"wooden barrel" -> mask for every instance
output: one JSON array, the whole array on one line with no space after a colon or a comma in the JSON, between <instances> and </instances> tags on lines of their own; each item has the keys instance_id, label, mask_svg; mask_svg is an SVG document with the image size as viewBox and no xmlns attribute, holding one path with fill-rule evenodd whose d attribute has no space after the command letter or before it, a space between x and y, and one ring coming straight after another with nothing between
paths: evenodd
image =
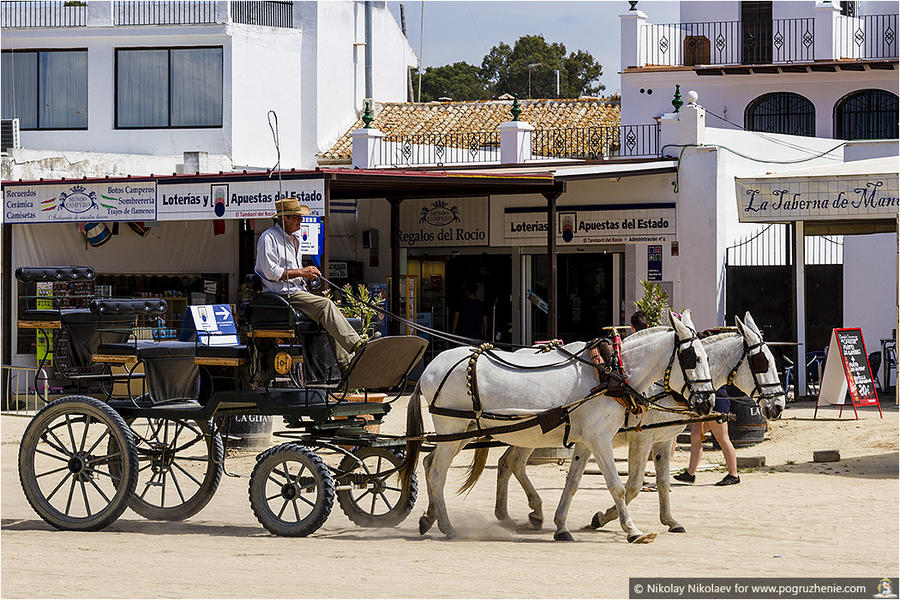
<instances>
[{"instance_id":1,"label":"wooden barrel","mask_svg":"<svg viewBox=\"0 0 900 600\"><path fill-rule=\"evenodd\" d=\"M268 415L250 414L240 414L216 418L220 423L223 440L227 449L244 450L262 450L270 447L273 425L273 417ZM228 439L224 440L226 435Z\"/></svg>"},{"instance_id":2,"label":"wooden barrel","mask_svg":"<svg viewBox=\"0 0 900 600\"><path fill-rule=\"evenodd\" d=\"M766 420L763 416L757 403L746 396L730 398L730 412L735 415L735 421L729 423L728 430L731 443L737 448L750 447L763 441L767 428Z\"/></svg>"},{"instance_id":3,"label":"wooden barrel","mask_svg":"<svg viewBox=\"0 0 900 600\"><path fill-rule=\"evenodd\" d=\"M555 463L561 465L571 460L574 449L562 447L549 447L547 448L536 448L527 461L528 465Z\"/></svg>"}]
</instances>

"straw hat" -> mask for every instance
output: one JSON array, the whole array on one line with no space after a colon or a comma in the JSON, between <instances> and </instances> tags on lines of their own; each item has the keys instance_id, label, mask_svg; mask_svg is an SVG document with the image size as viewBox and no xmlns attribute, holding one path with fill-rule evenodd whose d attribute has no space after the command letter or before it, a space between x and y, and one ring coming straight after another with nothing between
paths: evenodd
<instances>
[{"instance_id":1,"label":"straw hat","mask_svg":"<svg viewBox=\"0 0 900 600\"><path fill-rule=\"evenodd\" d=\"M312 214L309 206L300 204L297 198L292 197L276 201L275 203L276 215L279 217L297 215L304 216Z\"/></svg>"}]
</instances>

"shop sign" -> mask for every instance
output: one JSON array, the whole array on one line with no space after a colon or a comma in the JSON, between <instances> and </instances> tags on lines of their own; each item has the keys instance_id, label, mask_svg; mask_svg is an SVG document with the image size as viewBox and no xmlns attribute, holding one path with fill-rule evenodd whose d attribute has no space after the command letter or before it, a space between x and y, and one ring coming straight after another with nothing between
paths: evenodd
<instances>
[{"instance_id":1,"label":"shop sign","mask_svg":"<svg viewBox=\"0 0 900 600\"><path fill-rule=\"evenodd\" d=\"M897 175L854 176L736 179L736 188L739 221L747 222L809 221L843 219L874 219L895 218L900 206Z\"/></svg>"},{"instance_id":2,"label":"shop sign","mask_svg":"<svg viewBox=\"0 0 900 600\"><path fill-rule=\"evenodd\" d=\"M487 246L489 241L488 197L474 198L405 200L400 206L400 247L436 247Z\"/></svg>"},{"instance_id":3,"label":"shop sign","mask_svg":"<svg viewBox=\"0 0 900 600\"><path fill-rule=\"evenodd\" d=\"M281 197L297 197L300 203L310 206L313 215L323 216L325 211L324 196L324 178L284 180L279 188L278 180L240 181L209 183L159 183L158 188L158 221L236 219L273 217L275 213L275 201Z\"/></svg>"},{"instance_id":4,"label":"shop sign","mask_svg":"<svg viewBox=\"0 0 900 600\"><path fill-rule=\"evenodd\" d=\"M662 281L662 245L652 244L648 246L648 281Z\"/></svg>"},{"instance_id":5,"label":"shop sign","mask_svg":"<svg viewBox=\"0 0 900 600\"><path fill-rule=\"evenodd\" d=\"M673 240L676 233L675 203L660 204L565 206L559 207L557 215L557 243L561 245L582 245L620 243L660 242ZM501 245L546 245L547 239L546 207L505 207L504 212L504 231Z\"/></svg>"},{"instance_id":6,"label":"shop sign","mask_svg":"<svg viewBox=\"0 0 900 600\"><path fill-rule=\"evenodd\" d=\"M144 181L132 180L126 182L104 183L84 183L13 185L4 187L4 223L51 223L117 221L156 221L156 182L152 180Z\"/></svg>"}]
</instances>

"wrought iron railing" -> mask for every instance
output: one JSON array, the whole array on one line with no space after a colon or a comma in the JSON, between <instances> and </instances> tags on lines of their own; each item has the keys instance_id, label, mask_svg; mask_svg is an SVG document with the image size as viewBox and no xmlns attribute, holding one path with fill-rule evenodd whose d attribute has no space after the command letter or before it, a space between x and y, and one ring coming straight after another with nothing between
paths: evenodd
<instances>
[{"instance_id":1,"label":"wrought iron railing","mask_svg":"<svg viewBox=\"0 0 900 600\"><path fill-rule=\"evenodd\" d=\"M415 165L419 166L500 162L500 140L498 131L485 132L434 133L406 135L386 135L379 140L376 153L376 165L393 167Z\"/></svg>"},{"instance_id":2,"label":"wrought iron railing","mask_svg":"<svg viewBox=\"0 0 900 600\"><path fill-rule=\"evenodd\" d=\"M49 387L45 373L37 380L39 388L35 389L36 376L39 370L35 367L27 367L11 365L1 365L0 371L0 413L7 415L32 416L46 404L40 397L48 398Z\"/></svg>"},{"instance_id":3,"label":"wrought iron railing","mask_svg":"<svg viewBox=\"0 0 900 600\"><path fill-rule=\"evenodd\" d=\"M4 28L29 27L77 27L86 25L87 15L87 2L67 0L69 1L3 1L0 5L0 25Z\"/></svg>"},{"instance_id":4,"label":"wrought iron railing","mask_svg":"<svg viewBox=\"0 0 900 600\"><path fill-rule=\"evenodd\" d=\"M113 6L113 25L154 25L177 24L203 24L216 23L216 3L209 0L175 0L171 1L151 0L116 0Z\"/></svg>"},{"instance_id":5,"label":"wrought iron railing","mask_svg":"<svg viewBox=\"0 0 900 600\"><path fill-rule=\"evenodd\" d=\"M238 0L231 2L231 13L233 22L253 25L292 28L293 24L293 3L289 1L258 1Z\"/></svg>"},{"instance_id":6,"label":"wrought iron railing","mask_svg":"<svg viewBox=\"0 0 900 600\"><path fill-rule=\"evenodd\" d=\"M532 160L559 158L584 159L595 159L625 157L639 158L659 156L659 126L655 124L641 124L600 127L572 128L537 129L532 132Z\"/></svg>"},{"instance_id":7,"label":"wrought iron railing","mask_svg":"<svg viewBox=\"0 0 900 600\"><path fill-rule=\"evenodd\" d=\"M840 16L838 23L836 35L840 58L871 59L883 59L898 58L897 32L898 22L898 14L881 14L879 15L864 15L853 17Z\"/></svg>"},{"instance_id":8,"label":"wrought iron railing","mask_svg":"<svg viewBox=\"0 0 900 600\"><path fill-rule=\"evenodd\" d=\"M815 37L814 18L797 18L793 19L777 19L755 23L743 23L739 21L657 24L647 24L642 27L640 46L642 64L658 66L679 66L741 64L764 64L814 61Z\"/></svg>"}]
</instances>

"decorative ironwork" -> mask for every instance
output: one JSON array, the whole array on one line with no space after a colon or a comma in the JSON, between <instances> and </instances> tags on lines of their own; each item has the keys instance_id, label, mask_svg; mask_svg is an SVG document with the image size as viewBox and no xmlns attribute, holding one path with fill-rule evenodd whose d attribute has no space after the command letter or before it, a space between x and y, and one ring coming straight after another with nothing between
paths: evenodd
<instances>
[{"instance_id":1,"label":"decorative ironwork","mask_svg":"<svg viewBox=\"0 0 900 600\"><path fill-rule=\"evenodd\" d=\"M171 2L159 0L115 0L113 4L113 24L119 26L173 24L199 24L216 23L216 3L199 0L176 0Z\"/></svg>"},{"instance_id":2,"label":"decorative ironwork","mask_svg":"<svg viewBox=\"0 0 900 600\"><path fill-rule=\"evenodd\" d=\"M535 130L532 134L532 160L563 159L599 159L625 157L655 157L659 155L659 124L644 124L606 127L562 128Z\"/></svg>"},{"instance_id":3,"label":"decorative ironwork","mask_svg":"<svg viewBox=\"0 0 900 600\"><path fill-rule=\"evenodd\" d=\"M424 134L404 135L389 134L379 140L379 152L375 155L380 157L377 166L389 166L393 167L417 165L422 166L442 166L446 164L458 164L499 162L499 131L487 132L433 133Z\"/></svg>"},{"instance_id":4,"label":"decorative ironwork","mask_svg":"<svg viewBox=\"0 0 900 600\"><path fill-rule=\"evenodd\" d=\"M746 130L804 136L815 136L815 108L811 101L804 97L795 93L787 92L777 92L763 95L750 102L746 108L744 125Z\"/></svg>"},{"instance_id":5,"label":"decorative ironwork","mask_svg":"<svg viewBox=\"0 0 900 600\"><path fill-rule=\"evenodd\" d=\"M59 1L23 1L19 2L3 1L0 5L0 25L4 28L31 27L77 27L86 26L87 4L83 2Z\"/></svg>"},{"instance_id":6,"label":"decorative ironwork","mask_svg":"<svg viewBox=\"0 0 900 600\"><path fill-rule=\"evenodd\" d=\"M289 28L293 28L293 2L287 1L232 0L231 5L231 13L233 22L254 25Z\"/></svg>"},{"instance_id":7,"label":"decorative ironwork","mask_svg":"<svg viewBox=\"0 0 900 600\"><path fill-rule=\"evenodd\" d=\"M638 3L638 0L628 0L628 2L630 6L629 11L637 11L636 7Z\"/></svg>"},{"instance_id":8,"label":"decorative ironwork","mask_svg":"<svg viewBox=\"0 0 900 600\"><path fill-rule=\"evenodd\" d=\"M876 89L867 89L854 92L844 97L836 104L834 112L834 138L839 139L893 139L898 137L898 96L888 91Z\"/></svg>"},{"instance_id":9,"label":"decorative ironwork","mask_svg":"<svg viewBox=\"0 0 900 600\"><path fill-rule=\"evenodd\" d=\"M840 49L840 57L844 59L850 58L861 59L896 59L898 55L898 49L896 43L896 33L898 25L898 14L882 14L878 15L858 15L853 17L841 16L837 22L837 44Z\"/></svg>"},{"instance_id":10,"label":"decorative ironwork","mask_svg":"<svg viewBox=\"0 0 900 600\"><path fill-rule=\"evenodd\" d=\"M662 37L659 42L659 46L660 52L665 55L668 51L669 47L669 43L667 38L666 37Z\"/></svg>"}]
</instances>

